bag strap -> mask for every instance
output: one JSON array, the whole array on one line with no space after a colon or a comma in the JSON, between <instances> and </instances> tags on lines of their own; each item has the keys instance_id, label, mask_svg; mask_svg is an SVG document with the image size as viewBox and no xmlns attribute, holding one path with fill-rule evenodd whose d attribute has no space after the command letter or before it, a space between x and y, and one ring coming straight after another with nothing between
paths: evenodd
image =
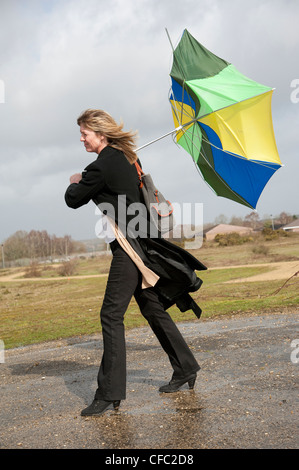
<instances>
[{"instance_id":1,"label":"bag strap","mask_svg":"<svg viewBox=\"0 0 299 470\"><path fill-rule=\"evenodd\" d=\"M142 179L142 175L144 175L144 173L141 168L137 161L136 160L135 165L138 175L140 183L139 187L142 188L143 184Z\"/></svg>"},{"instance_id":2,"label":"bag strap","mask_svg":"<svg viewBox=\"0 0 299 470\"><path fill-rule=\"evenodd\" d=\"M170 209L168 213L167 214L163 214L159 211L157 207L153 205L153 209L155 209L157 213L160 217L168 217L172 214L174 210L173 206L169 200L165 200L165 201L168 205ZM159 197L158 199L159 192L157 189L154 193L154 195L156 199L158 204L160 204Z\"/></svg>"}]
</instances>

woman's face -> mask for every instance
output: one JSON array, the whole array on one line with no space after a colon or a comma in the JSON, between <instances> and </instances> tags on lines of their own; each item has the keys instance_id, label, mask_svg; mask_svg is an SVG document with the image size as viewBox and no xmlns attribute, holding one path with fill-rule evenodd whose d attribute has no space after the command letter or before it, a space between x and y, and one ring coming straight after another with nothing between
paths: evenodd
<instances>
[{"instance_id":1,"label":"woman's face","mask_svg":"<svg viewBox=\"0 0 299 470\"><path fill-rule=\"evenodd\" d=\"M106 137L102 135L98 134L97 134L93 131L86 128L82 125L80 126L80 130L81 136L80 141L85 143L84 144L85 148L87 152L91 152L100 153L102 149L108 145L108 143Z\"/></svg>"}]
</instances>

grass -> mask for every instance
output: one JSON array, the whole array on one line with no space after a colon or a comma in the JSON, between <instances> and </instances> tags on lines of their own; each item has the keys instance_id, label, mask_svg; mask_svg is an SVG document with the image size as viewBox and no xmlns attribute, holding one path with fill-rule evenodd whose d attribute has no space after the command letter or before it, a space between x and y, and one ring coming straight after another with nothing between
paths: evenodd
<instances>
[{"instance_id":1,"label":"grass","mask_svg":"<svg viewBox=\"0 0 299 470\"><path fill-rule=\"evenodd\" d=\"M293 233L286 237L280 237L279 239L271 241L265 241L264 237L260 234L256 234L252 242L249 242L242 245L236 245L232 246L220 247L214 242L208 242L203 244L202 248L198 250L194 250L194 254L205 263L209 267L227 266L260 263L269 263L283 261L289 261L299 259L299 233ZM263 245L267 248L267 253L263 255L263 250L260 250L260 253L254 253L257 247L262 247Z\"/></svg>"},{"instance_id":2,"label":"grass","mask_svg":"<svg viewBox=\"0 0 299 470\"><path fill-rule=\"evenodd\" d=\"M279 280L275 281L249 282L234 284L220 284L217 271L209 278L208 273L203 276L205 288L202 292L195 295L195 299L202 304L204 312L203 316L209 317L215 315L243 313L262 313L267 311L282 310L286 308L295 307L299 307L299 283L298 279L288 283L282 288L285 281ZM263 272L263 268L255 268L255 274ZM247 277L248 273L246 267L244 270L244 277ZM225 272L221 272L222 279ZM233 273L227 273L227 280L229 275ZM234 269L229 271L238 271Z\"/></svg>"},{"instance_id":3,"label":"grass","mask_svg":"<svg viewBox=\"0 0 299 470\"><path fill-rule=\"evenodd\" d=\"M1 305L0 309L1 321L1 337L4 341L7 348L69 336L92 333L98 331L99 315L99 307L104 294L106 278L96 278L94 279L78 279L73 280L63 279L59 281L15 282L2 284L0 291Z\"/></svg>"},{"instance_id":4,"label":"grass","mask_svg":"<svg viewBox=\"0 0 299 470\"><path fill-rule=\"evenodd\" d=\"M67 337L96 333L100 332L100 309L105 290L107 276L84 279L73 277L56 280L45 280L57 275L57 268L50 266L41 268L41 277L35 281L29 281L0 282L0 337L4 342L6 348L10 348ZM290 238L267 243L268 250L259 256L254 255L251 243L245 245L219 248L213 243L206 244L198 251L193 253L209 267L222 266L222 269L212 269L198 273L204 282L202 288L192 295L203 310L203 319L215 316L248 313L262 313L299 307L299 281L296 276L282 288L284 281L245 282L236 284L225 282L238 278L247 277L267 271L270 267L260 266L253 267L245 265L295 259L299 259L299 237ZM104 256L88 260L77 260L76 275L84 275L108 273L111 257ZM125 316L126 329L147 325L133 299ZM181 313L175 306L168 310L175 321L187 321L197 319L192 312ZM17 270L0 270L0 275L8 274ZM242 264L246 266L242 267L231 267Z\"/></svg>"}]
</instances>

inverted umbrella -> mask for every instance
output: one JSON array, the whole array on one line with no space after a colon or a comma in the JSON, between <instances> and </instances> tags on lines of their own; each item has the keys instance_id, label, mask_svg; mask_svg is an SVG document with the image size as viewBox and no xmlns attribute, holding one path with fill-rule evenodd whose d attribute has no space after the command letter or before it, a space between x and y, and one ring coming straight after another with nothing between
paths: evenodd
<instances>
[{"instance_id":1,"label":"inverted umbrella","mask_svg":"<svg viewBox=\"0 0 299 470\"><path fill-rule=\"evenodd\" d=\"M176 129L176 140L192 157L203 177L216 194L233 200L254 209L262 191L270 178L281 165L275 141L271 111L271 101L273 89L253 81L242 74L231 64L215 55L200 44L186 29L179 43L173 52L173 65L170 73L172 86L169 97Z\"/></svg>"}]
</instances>

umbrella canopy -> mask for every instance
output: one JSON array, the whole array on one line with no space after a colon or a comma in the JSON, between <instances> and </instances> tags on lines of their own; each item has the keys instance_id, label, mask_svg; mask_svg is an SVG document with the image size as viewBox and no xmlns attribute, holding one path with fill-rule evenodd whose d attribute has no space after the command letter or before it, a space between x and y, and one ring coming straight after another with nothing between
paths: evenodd
<instances>
[{"instance_id":1,"label":"umbrella canopy","mask_svg":"<svg viewBox=\"0 0 299 470\"><path fill-rule=\"evenodd\" d=\"M203 177L216 194L233 200L254 209L262 191L270 178L281 165L275 141L271 111L271 101L273 90L244 76L230 63L218 57L197 42L186 29L173 54L173 65L170 73L172 86L169 97L172 109L175 126L181 128L176 134L176 140L192 157Z\"/></svg>"}]
</instances>

